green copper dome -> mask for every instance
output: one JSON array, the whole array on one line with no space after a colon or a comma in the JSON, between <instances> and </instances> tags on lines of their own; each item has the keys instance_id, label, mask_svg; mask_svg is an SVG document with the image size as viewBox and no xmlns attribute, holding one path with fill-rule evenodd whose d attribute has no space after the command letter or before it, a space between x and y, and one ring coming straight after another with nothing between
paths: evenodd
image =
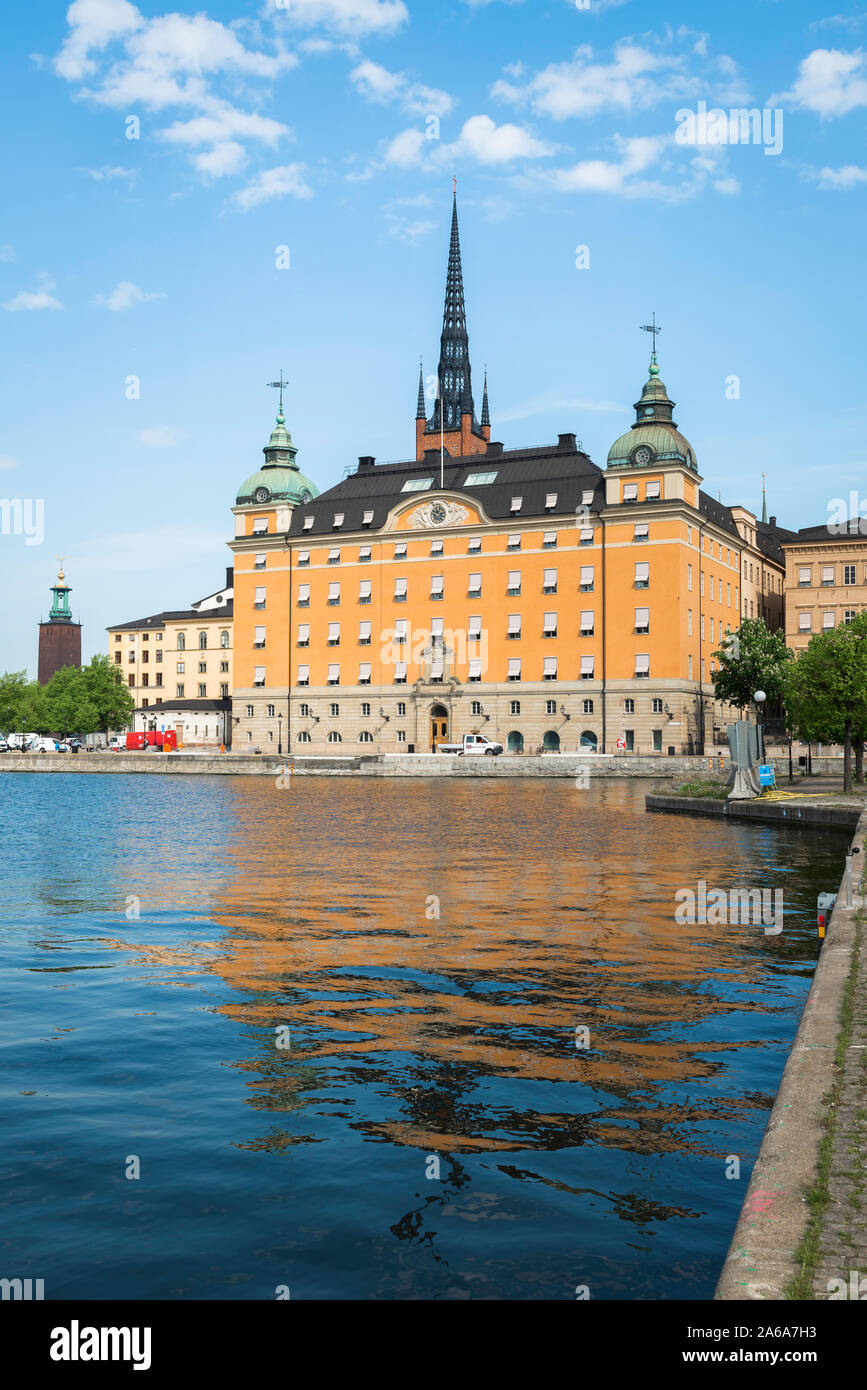
<instances>
[{"instance_id":1,"label":"green copper dome","mask_svg":"<svg viewBox=\"0 0 867 1390\"><path fill-rule=\"evenodd\" d=\"M659 376L657 356L654 351L651 360L649 378L644 387L639 401L635 403L636 419L630 430L616 440L609 451L607 463L608 467L654 466L657 462L680 462L697 472L697 463L692 447L673 420L674 403L668 396L666 388Z\"/></svg>"},{"instance_id":2,"label":"green copper dome","mask_svg":"<svg viewBox=\"0 0 867 1390\"><path fill-rule=\"evenodd\" d=\"M287 429L281 403L269 442L264 448L265 464L241 485L236 500L236 505L252 504L257 503L263 505L273 502L303 504L318 496L319 491L315 484L301 473L296 462L297 450Z\"/></svg>"}]
</instances>

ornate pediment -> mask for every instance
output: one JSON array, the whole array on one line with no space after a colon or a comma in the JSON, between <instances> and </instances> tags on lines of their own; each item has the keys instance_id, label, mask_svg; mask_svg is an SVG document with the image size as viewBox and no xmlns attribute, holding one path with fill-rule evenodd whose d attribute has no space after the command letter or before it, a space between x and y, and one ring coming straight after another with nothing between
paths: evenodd
<instances>
[{"instance_id":1,"label":"ornate pediment","mask_svg":"<svg viewBox=\"0 0 867 1390\"><path fill-rule=\"evenodd\" d=\"M455 502L444 499L433 499L414 509L408 516L408 525L414 529L438 528L465 524L471 518L467 508Z\"/></svg>"}]
</instances>

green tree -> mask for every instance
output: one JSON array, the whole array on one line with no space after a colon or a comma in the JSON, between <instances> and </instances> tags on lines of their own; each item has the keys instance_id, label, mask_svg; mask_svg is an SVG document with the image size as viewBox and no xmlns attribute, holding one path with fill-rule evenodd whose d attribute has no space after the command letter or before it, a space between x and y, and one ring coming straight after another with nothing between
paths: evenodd
<instances>
[{"instance_id":1,"label":"green tree","mask_svg":"<svg viewBox=\"0 0 867 1390\"><path fill-rule=\"evenodd\" d=\"M27 687L27 679L25 671L0 675L0 731L8 732L17 728L16 722L20 705Z\"/></svg>"},{"instance_id":2,"label":"green tree","mask_svg":"<svg viewBox=\"0 0 867 1390\"><path fill-rule=\"evenodd\" d=\"M95 707L97 714L97 724L95 731L121 730L131 723L135 707L135 702L124 682L121 668L110 660L107 654L100 654L93 657L89 665L83 668L84 690L84 699Z\"/></svg>"},{"instance_id":3,"label":"green tree","mask_svg":"<svg viewBox=\"0 0 867 1390\"><path fill-rule=\"evenodd\" d=\"M769 706L781 698L785 684L786 674L793 660L793 652L786 645L783 631L772 633L762 619L744 619L738 631L727 638L714 654L718 666L712 675L716 700L731 704L740 710L748 709L756 690L765 690Z\"/></svg>"},{"instance_id":4,"label":"green tree","mask_svg":"<svg viewBox=\"0 0 867 1390\"><path fill-rule=\"evenodd\" d=\"M843 790L851 790L851 758L853 734L861 743L867 723L867 612L860 612L851 623L816 635L788 671L784 695L788 724L807 742L842 743L844 752L843 773ZM863 761L857 758L859 777L863 778Z\"/></svg>"}]
</instances>

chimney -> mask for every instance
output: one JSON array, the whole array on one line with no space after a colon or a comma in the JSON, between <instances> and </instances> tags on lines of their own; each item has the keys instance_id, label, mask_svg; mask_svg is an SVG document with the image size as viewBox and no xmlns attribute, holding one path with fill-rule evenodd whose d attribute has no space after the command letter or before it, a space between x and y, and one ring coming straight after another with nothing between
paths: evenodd
<instances>
[{"instance_id":1,"label":"chimney","mask_svg":"<svg viewBox=\"0 0 867 1390\"><path fill-rule=\"evenodd\" d=\"M440 456L440 448L435 448L424 450L424 461L427 466L432 466L439 463ZM443 453L445 459L451 460L451 456L448 448L444 448Z\"/></svg>"},{"instance_id":2,"label":"chimney","mask_svg":"<svg viewBox=\"0 0 867 1390\"><path fill-rule=\"evenodd\" d=\"M769 523L768 524L772 527L776 527L777 523L777 519L775 515L771 515L769 519Z\"/></svg>"},{"instance_id":3,"label":"chimney","mask_svg":"<svg viewBox=\"0 0 867 1390\"><path fill-rule=\"evenodd\" d=\"M369 472L374 468L375 462L375 456L359 456L358 461L358 472Z\"/></svg>"},{"instance_id":4,"label":"chimney","mask_svg":"<svg viewBox=\"0 0 867 1390\"><path fill-rule=\"evenodd\" d=\"M562 433L558 435L558 446L561 451L568 452L576 452L576 435L573 433Z\"/></svg>"},{"instance_id":5,"label":"chimney","mask_svg":"<svg viewBox=\"0 0 867 1390\"><path fill-rule=\"evenodd\" d=\"M502 442L494 442L488 441L486 453L489 455L502 455L503 451L503 446Z\"/></svg>"}]
</instances>

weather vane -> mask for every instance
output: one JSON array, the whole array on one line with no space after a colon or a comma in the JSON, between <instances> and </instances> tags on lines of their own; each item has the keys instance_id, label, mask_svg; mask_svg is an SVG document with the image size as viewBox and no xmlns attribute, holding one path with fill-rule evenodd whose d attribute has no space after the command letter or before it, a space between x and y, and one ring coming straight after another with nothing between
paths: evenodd
<instances>
[{"instance_id":1,"label":"weather vane","mask_svg":"<svg viewBox=\"0 0 867 1390\"><path fill-rule=\"evenodd\" d=\"M652 321L650 325L641 325L641 331L645 331L651 334L653 338L653 352L656 353L656 339L658 334L662 331L661 327L656 325L655 316L655 311L652 317Z\"/></svg>"},{"instance_id":2,"label":"weather vane","mask_svg":"<svg viewBox=\"0 0 867 1390\"><path fill-rule=\"evenodd\" d=\"M280 393L280 413L283 414L283 393L284 389L288 384L288 380L285 380L282 375L282 367L280 370L280 377L278 381L273 381L266 384L272 388L279 389Z\"/></svg>"}]
</instances>

